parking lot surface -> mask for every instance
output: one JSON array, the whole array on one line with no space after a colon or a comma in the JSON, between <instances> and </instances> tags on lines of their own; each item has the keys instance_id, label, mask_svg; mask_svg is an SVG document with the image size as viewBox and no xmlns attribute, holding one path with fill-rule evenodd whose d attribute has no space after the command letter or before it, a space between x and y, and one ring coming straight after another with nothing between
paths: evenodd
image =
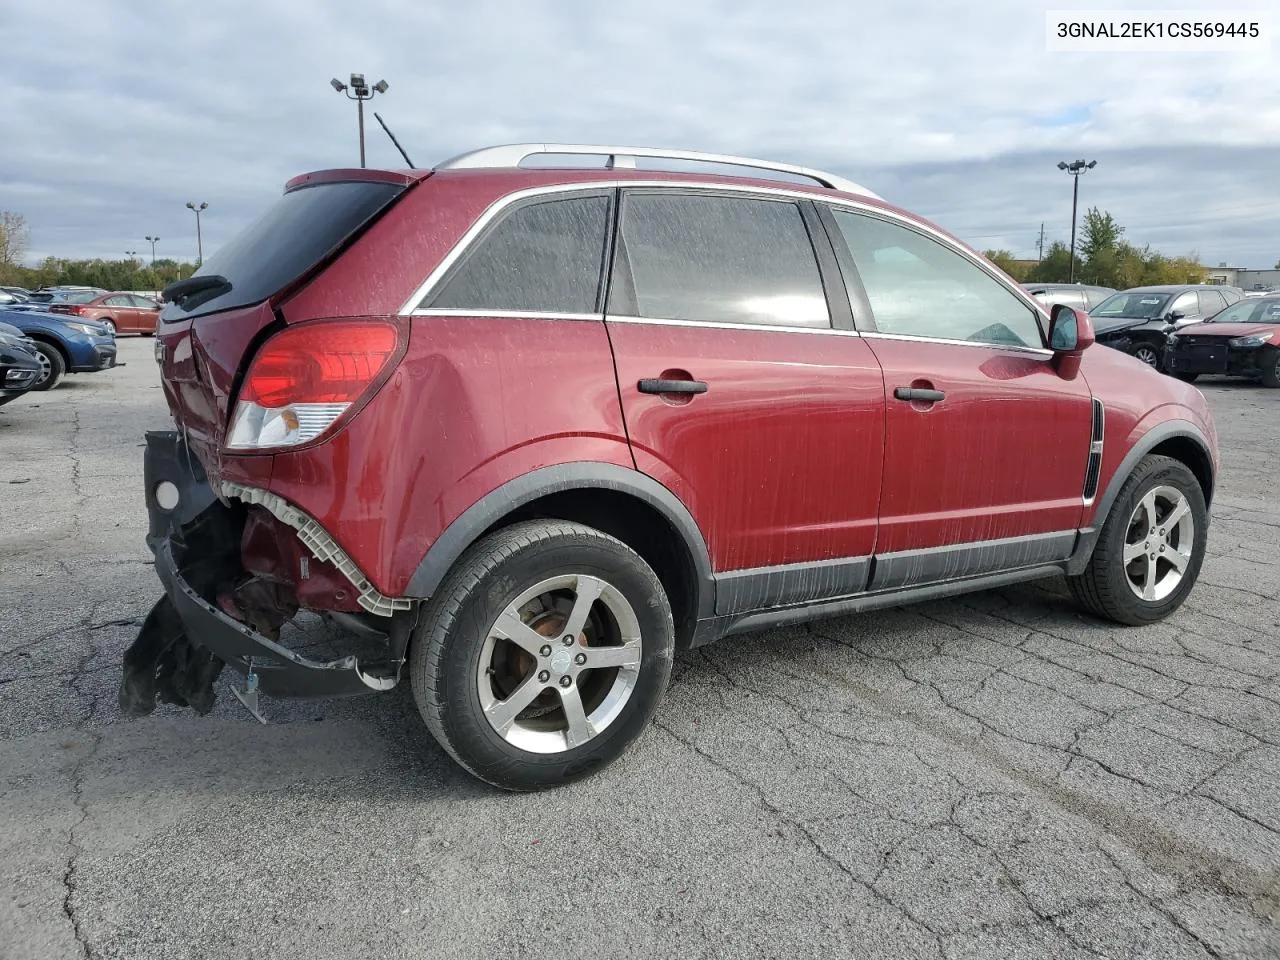
<instances>
[{"instance_id":1,"label":"parking lot surface","mask_svg":"<svg viewBox=\"0 0 1280 960\"><path fill-rule=\"evenodd\" d=\"M162 706L148 719L123 722L115 709L120 656L161 591L146 549L140 466L143 431L169 426L149 340L121 340L122 369L80 377L0 411L0 958L423 957L1131 957L1280 957L1280 517L1275 428L1280 395L1246 383L1203 381L1220 429L1224 461L1204 571L1187 604L1165 624L1121 629L1079 613L1055 581L734 639L678 658L672 687L652 726L624 759L588 781L537 796L500 794L463 775L425 733L406 687L380 697L317 703L266 702L267 727L252 720L220 681L218 705L208 718ZM329 627L306 623L298 643L329 646Z\"/></svg>"}]
</instances>

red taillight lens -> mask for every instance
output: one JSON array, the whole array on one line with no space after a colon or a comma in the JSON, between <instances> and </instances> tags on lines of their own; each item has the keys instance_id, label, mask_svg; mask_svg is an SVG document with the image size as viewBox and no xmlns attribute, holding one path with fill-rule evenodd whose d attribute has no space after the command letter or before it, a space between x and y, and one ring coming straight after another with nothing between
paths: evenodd
<instances>
[{"instance_id":1,"label":"red taillight lens","mask_svg":"<svg viewBox=\"0 0 1280 960\"><path fill-rule=\"evenodd\" d=\"M323 321L290 327L268 340L251 364L234 411L226 442L229 450L258 450L283 448L311 442L327 432L387 373L405 347L401 327L385 321Z\"/></svg>"},{"instance_id":2,"label":"red taillight lens","mask_svg":"<svg viewBox=\"0 0 1280 960\"><path fill-rule=\"evenodd\" d=\"M253 362L239 398L266 408L280 407L293 403L350 403L358 399L377 377L397 350L400 335L394 325L378 321L321 323L288 328L268 341Z\"/></svg>"}]
</instances>

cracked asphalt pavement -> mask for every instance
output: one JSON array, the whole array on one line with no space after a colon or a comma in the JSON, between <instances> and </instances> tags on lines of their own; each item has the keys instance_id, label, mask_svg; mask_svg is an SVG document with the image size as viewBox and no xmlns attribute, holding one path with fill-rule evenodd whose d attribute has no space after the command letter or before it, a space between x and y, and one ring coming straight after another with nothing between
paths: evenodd
<instances>
[{"instance_id":1,"label":"cracked asphalt pavement","mask_svg":"<svg viewBox=\"0 0 1280 960\"><path fill-rule=\"evenodd\" d=\"M725 641L678 658L672 687L652 726L623 760L586 782L542 795L502 795L468 778L429 739L404 689L380 697L317 703L267 702L268 727L253 721L220 682L218 704L207 718L164 706L143 721L121 721L115 703L120 657L160 590L143 541L141 434L169 425L148 340L121 340L124 369L80 377L0 411L0 958L425 957L692 957L1259 958L1280 956L1280 506L1276 493L1276 394L1245 383L1203 381L1222 436L1224 461L1205 569L1187 604L1165 624L1121 629L1079 613L1054 581ZM333 638L320 621L304 624L294 642L323 649Z\"/></svg>"}]
</instances>

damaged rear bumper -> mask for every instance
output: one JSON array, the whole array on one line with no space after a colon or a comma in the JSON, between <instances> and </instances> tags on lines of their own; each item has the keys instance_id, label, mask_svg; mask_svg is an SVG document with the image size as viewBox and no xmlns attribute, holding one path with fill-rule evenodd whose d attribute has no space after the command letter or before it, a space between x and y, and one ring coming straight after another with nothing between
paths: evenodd
<instances>
[{"instance_id":1,"label":"damaged rear bumper","mask_svg":"<svg viewBox=\"0 0 1280 960\"><path fill-rule=\"evenodd\" d=\"M148 432L144 468L149 527L147 542L155 557L155 567L165 591L125 656L119 706L127 716L146 715L160 701L190 706L203 713L212 708L214 683L224 664L249 678L249 691L285 698L322 698L354 695L391 689L397 684L415 610L398 610L384 621L387 625L385 650L363 661L353 654L330 661L312 660L297 653L253 625L230 615L219 607L218 598L244 582L247 576L240 562L240 542L247 506L233 501L229 504L216 498L199 463L176 432ZM296 607L279 612L281 623L291 617Z\"/></svg>"}]
</instances>

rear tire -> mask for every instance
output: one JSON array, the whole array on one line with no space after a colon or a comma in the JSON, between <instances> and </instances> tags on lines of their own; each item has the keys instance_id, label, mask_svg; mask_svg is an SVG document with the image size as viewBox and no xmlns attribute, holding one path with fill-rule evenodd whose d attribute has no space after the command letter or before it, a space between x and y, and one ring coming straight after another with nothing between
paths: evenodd
<instances>
[{"instance_id":1,"label":"rear tire","mask_svg":"<svg viewBox=\"0 0 1280 960\"><path fill-rule=\"evenodd\" d=\"M1143 459L1122 487L1104 523L1090 560L1082 575L1066 578L1075 600L1095 615L1127 625L1143 625L1163 619L1179 607L1195 584L1204 557L1208 516L1200 484L1184 464L1166 456L1149 456Z\"/></svg>"},{"instance_id":2,"label":"rear tire","mask_svg":"<svg viewBox=\"0 0 1280 960\"><path fill-rule=\"evenodd\" d=\"M35 346L41 357L42 373L32 388L33 391L47 391L56 387L66 373L66 363L61 353L56 347L42 341L36 341Z\"/></svg>"},{"instance_id":3,"label":"rear tire","mask_svg":"<svg viewBox=\"0 0 1280 960\"><path fill-rule=\"evenodd\" d=\"M531 521L499 530L467 550L439 587L412 639L409 670L415 699L429 731L454 760L479 779L506 790L538 790L572 782L598 770L621 755L646 726L666 690L672 666L674 627L670 606L659 579L647 563L621 541L590 527L559 521Z\"/></svg>"},{"instance_id":4,"label":"rear tire","mask_svg":"<svg viewBox=\"0 0 1280 960\"><path fill-rule=\"evenodd\" d=\"M1261 359L1262 372L1261 381L1263 385L1269 388L1280 388L1280 349L1269 348Z\"/></svg>"}]
</instances>

